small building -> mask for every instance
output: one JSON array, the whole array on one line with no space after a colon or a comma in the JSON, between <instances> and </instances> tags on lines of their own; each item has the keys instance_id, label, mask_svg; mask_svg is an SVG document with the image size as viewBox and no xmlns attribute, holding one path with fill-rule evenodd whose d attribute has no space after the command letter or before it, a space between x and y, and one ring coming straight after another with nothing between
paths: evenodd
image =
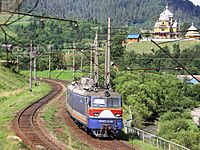
<instances>
[{"instance_id":1,"label":"small building","mask_svg":"<svg viewBox=\"0 0 200 150\"><path fill-rule=\"evenodd\" d=\"M153 34L154 34L154 38L159 39L175 39L179 38L179 24L177 20L174 20L173 14L168 10L168 6L167 5L165 10L161 13L159 18L155 23Z\"/></svg>"},{"instance_id":2,"label":"small building","mask_svg":"<svg viewBox=\"0 0 200 150\"><path fill-rule=\"evenodd\" d=\"M129 34L127 37L127 43L136 42L140 42L141 37L142 38L141 34Z\"/></svg>"},{"instance_id":3,"label":"small building","mask_svg":"<svg viewBox=\"0 0 200 150\"><path fill-rule=\"evenodd\" d=\"M194 39L198 39L199 40L200 39L200 35L197 28L193 25L193 22L192 25L187 31L188 31L185 36L187 38Z\"/></svg>"},{"instance_id":4,"label":"small building","mask_svg":"<svg viewBox=\"0 0 200 150\"><path fill-rule=\"evenodd\" d=\"M185 81L186 83L196 84L199 83L200 80L200 75L194 75L195 78L192 77L191 75L177 75L177 78L183 81ZM195 79L196 78L196 79Z\"/></svg>"}]
</instances>

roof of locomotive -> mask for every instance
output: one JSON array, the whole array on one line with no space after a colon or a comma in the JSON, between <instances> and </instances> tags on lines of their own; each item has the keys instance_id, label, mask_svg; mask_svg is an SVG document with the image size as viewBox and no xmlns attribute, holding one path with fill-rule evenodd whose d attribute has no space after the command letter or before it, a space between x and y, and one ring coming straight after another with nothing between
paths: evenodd
<instances>
[{"instance_id":1,"label":"roof of locomotive","mask_svg":"<svg viewBox=\"0 0 200 150\"><path fill-rule=\"evenodd\" d=\"M112 90L104 89L98 89L97 91L91 90L93 91L82 89L84 88L80 85L68 85L67 88L68 89L80 95L89 96L94 96L105 97L105 91L108 91L110 94L109 98L110 97L121 97L121 95L119 93L111 91Z\"/></svg>"}]
</instances>

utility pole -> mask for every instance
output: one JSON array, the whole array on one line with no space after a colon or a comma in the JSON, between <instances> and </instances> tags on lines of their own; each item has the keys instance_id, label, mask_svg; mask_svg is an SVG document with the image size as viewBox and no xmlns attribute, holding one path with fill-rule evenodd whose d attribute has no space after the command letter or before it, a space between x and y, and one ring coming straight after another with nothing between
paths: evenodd
<instances>
[{"instance_id":1,"label":"utility pole","mask_svg":"<svg viewBox=\"0 0 200 150\"><path fill-rule=\"evenodd\" d=\"M36 61L37 55L37 49L35 47L34 52L34 76L35 86L37 86L37 59ZM39 47L38 46L38 48L39 48Z\"/></svg>"},{"instance_id":2,"label":"utility pole","mask_svg":"<svg viewBox=\"0 0 200 150\"><path fill-rule=\"evenodd\" d=\"M81 72L83 72L83 54L81 52Z\"/></svg>"},{"instance_id":3,"label":"utility pole","mask_svg":"<svg viewBox=\"0 0 200 150\"><path fill-rule=\"evenodd\" d=\"M49 55L49 65L48 78L51 78L51 56L52 48L51 43L48 47Z\"/></svg>"},{"instance_id":4,"label":"utility pole","mask_svg":"<svg viewBox=\"0 0 200 150\"><path fill-rule=\"evenodd\" d=\"M33 48L33 44L31 40L30 47L30 73L29 86L29 91L32 92L32 58Z\"/></svg>"},{"instance_id":5,"label":"utility pole","mask_svg":"<svg viewBox=\"0 0 200 150\"><path fill-rule=\"evenodd\" d=\"M111 33L111 29L110 16L108 19L108 31L107 44L107 48L105 54L105 84L104 82L105 88L109 88L110 84L110 43Z\"/></svg>"},{"instance_id":6,"label":"utility pole","mask_svg":"<svg viewBox=\"0 0 200 150\"><path fill-rule=\"evenodd\" d=\"M6 53L7 66L9 66L9 62L8 53L8 46L7 35L5 33L5 41Z\"/></svg>"},{"instance_id":7,"label":"utility pole","mask_svg":"<svg viewBox=\"0 0 200 150\"><path fill-rule=\"evenodd\" d=\"M73 69L72 67L73 71L73 78L75 81L75 51L76 49L74 41L73 44Z\"/></svg>"},{"instance_id":8,"label":"utility pole","mask_svg":"<svg viewBox=\"0 0 200 150\"><path fill-rule=\"evenodd\" d=\"M92 79L93 75L93 45L91 45L90 54L90 79Z\"/></svg>"},{"instance_id":9,"label":"utility pole","mask_svg":"<svg viewBox=\"0 0 200 150\"><path fill-rule=\"evenodd\" d=\"M0 0L0 13L1 15L2 5L2 0Z\"/></svg>"},{"instance_id":10,"label":"utility pole","mask_svg":"<svg viewBox=\"0 0 200 150\"><path fill-rule=\"evenodd\" d=\"M99 68L98 59L98 32L96 32L95 43L95 48L94 63L94 70L95 76L94 80L97 87L98 87L99 75L99 70L98 66Z\"/></svg>"},{"instance_id":11,"label":"utility pole","mask_svg":"<svg viewBox=\"0 0 200 150\"><path fill-rule=\"evenodd\" d=\"M17 65L16 63L17 67L16 65L16 71L19 72L19 55L17 53L17 60L16 61ZM19 52L19 46L17 46L17 52Z\"/></svg>"}]
</instances>

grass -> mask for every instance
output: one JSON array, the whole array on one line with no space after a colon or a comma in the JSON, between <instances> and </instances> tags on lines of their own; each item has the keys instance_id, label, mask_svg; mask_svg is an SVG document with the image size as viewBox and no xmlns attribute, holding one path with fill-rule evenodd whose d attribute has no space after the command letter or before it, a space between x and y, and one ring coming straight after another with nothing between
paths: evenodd
<instances>
[{"instance_id":1,"label":"grass","mask_svg":"<svg viewBox=\"0 0 200 150\"><path fill-rule=\"evenodd\" d=\"M89 150L93 150L93 149L88 147L87 145L83 143L78 139L76 139L74 135L73 135L69 132L70 128L67 126L66 125L62 120L57 114L60 109L60 108L62 104L59 103L55 101L54 102L50 102L45 108L44 113L42 116L43 120L44 119L46 126L45 126L48 130L51 133L55 136L58 141L60 141L66 144L67 146L66 150L67 149L74 149Z\"/></svg>"},{"instance_id":2,"label":"grass","mask_svg":"<svg viewBox=\"0 0 200 150\"><path fill-rule=\"evenodd\" d=\"M144 143L143 141L135 139L134 139L130 141L130 143L136 146L140 147L140 149L145 150L160 150L162 149L156 148L156 147L151 145L147 143Z\"/></svg>"},{"instance_id":3,"label":"grass","mask_svg":"<svg viewBox=\"0 0 200 150\"><path fill-rule=\"evenodd\" d=\"M3 149L10 149L10 147L18 147L19 145L15 145L15 143L14 142L7 139L10 135L14 135L11 128L11 122L12 122L14 118L16 113L20 110L29 105L33 102L37 100L48 93L50 91L51 87L48 85L44 83L40 83L40 86L34 87L33 88L33 92L31 93L25 88L20 92L16 94L12 95L12 92L9 93L13 96L4 97L0 97L1 101L0 106L0 130L0 147L3 147ZM20 145L24 147L24 146L21 142Z\"/></svg>"},{"instance_id":4,"label":"grass","mask_svg":"<svg viewBox=\"0 0 200 150\"><path fill-rule=\"evenodd\" d=\"M21 89L26 85L29 83L20 76L21 75L11 73L9 70L4 67L0 66L0 97L5 94L5 92L9 93L10 91L14 92L13 91Z\"/></svg>"},{"instance_id":5,"label":"grass","mask_svg":"<svg viewBox=\"0 0 200 150\"><path fill-rule=\"evenodd\" d=\"M155 51L159 49L156 45L149 41L141 41L143 42L135 43L131 43L127 44L126 49L129 51L133 50L138 53L140 54L147 53L152 53L151 49L152 47ZM161 47L163 47L168 46L170 51L173 50L173 44L179 44L181 50L188 48L190 48L198 44L200 44L200 40L198 41L184 41L174 42L162 44Z\"/></svg>"},{"instance_id":6,"label":"grass","mask_svg":"<svg viewBox=\"0 0 200 150\"><path fill-rule=\"evenodd\" d=\"M73 75L72 71L68 70L63 70L65 71L61 70L53 70L51 73L51 78L55 79L59 78L58 79L64 80L71 81L73 80ZM37 77L48 78L48 71L38 71L37 73ZM21 74L28 76L29 76L29 71L21 71ZM76 73L75 75L77 78L81 77L81 73Z\"/></svg>"},{"instance_id":7,"label":"grass","mask_svg":"<svg viewBox=\"0 0 200 150\"><path fill-rule=\"evenodd\" d=\"M124 140L124 141L128 141L129 143L133 145L137 148L143 150L161 150L157 148L156 147L151 145L151 144L146 143L139 139L136 135L128 134L127 134L123 131L122 131L118 134L118 138Z\"/></svg>"},{"instance_id":8,"label":"grass","mask_svg":"<svg viewBox=\"0 0 200 150\"><path fill-rule=\"evenodd\" d=\"M16 140L15 134L13 132L11 128L12 126L12 122L17 112L24 108L45 95L52 89L49 85L43 83L39 83L39 86L35 87L33 87L33 91L31 94L28 90L28 81L22 76L21 75L12 73L10 70L0 65L0 150L3 149L18 149L22 147L24 148L25 146L21 140L19 139Z\"/></svg>"}]
</instances>

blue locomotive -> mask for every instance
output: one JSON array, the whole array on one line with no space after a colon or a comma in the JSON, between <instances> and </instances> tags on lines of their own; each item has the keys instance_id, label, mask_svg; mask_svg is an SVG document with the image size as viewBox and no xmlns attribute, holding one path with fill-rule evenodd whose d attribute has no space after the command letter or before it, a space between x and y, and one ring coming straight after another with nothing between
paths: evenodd
<instances>
[{"instance_id":1,"label":"blue locomotive","mask_svg":"<svg viewBox=\"0 0 200 150\"><path fill-rule=\"evenodd\" d=\"M120 95L118 93L103 89L96 89L91 86L87 86L93 84L87 84L91 82L92 82L90 78L86 78L82 80L82 83L75 83L67 86L67 97L66 102L67 110L68 112L71 116L78 124L82 126L90 133L96 137L115 137L118 132L122 129L122 99Z\"/></svg>"}]
</instances>

